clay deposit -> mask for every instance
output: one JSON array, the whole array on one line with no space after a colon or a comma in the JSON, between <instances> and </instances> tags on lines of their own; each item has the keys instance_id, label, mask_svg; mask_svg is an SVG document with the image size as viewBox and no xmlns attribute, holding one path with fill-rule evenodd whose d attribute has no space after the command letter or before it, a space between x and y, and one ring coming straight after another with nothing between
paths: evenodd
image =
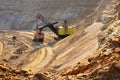
<instances>
[{"instance_id":1,"label":"clay deposit","mask_svg":"<svg viewBox=\"0 0 120 80\"><path fill-rule=\"evenodd\" d=\"M119 80L120 78L120 73L119 75L120 67L119 60L120 54L120 22L119 17L120 17L119 13L120 1L118 0L97 0L93 1L83 0L85 1L79 0L75 1L71 0L68 2L68 0L59 2L60 1L56 1L56 5L54 0L43 0L45 1L39 0L24 1L22 0L18 1L18 0L14 1L14 0L9 1L5 0L6 1L0 1L0 6L2 6L0 10L0 29L19 29L17 30L0 30L0 79L6 79L13 80L18 79L23 80L21 79L36 80L114 80L112 79ZM53 32L49 31L44 31L45 35L45 42L43 43L33 41L34 31L32 30L34 22L32 24L32 20L35 19L35 15L39 12L45 13L45 17L61 18L59 19L69 18L69 16L74 15L70 20L73 25L77 24L78 26L77 32L61 40L57 41L53 40L56 36ZM54 8L47 14L46 12L49 10L47 6L49 2L51 8ZM59 5L58 9L52 7L55 3L54 7ZM25 29L25 28L30 30L19 30L21 29ZM19 14L22 14L19 19ZM65 5L65 3L69 3L70 4ZM54 16L50 16L53 14L54 12ZM84 17L78 17L82 15ZM75 19L75 22L71 21ZM65 9L64 7L60 5L64 5ZM23 22L25 22L23 26ZM30 27L28 28L28 24Z\"/></svg>"}]
</instances>

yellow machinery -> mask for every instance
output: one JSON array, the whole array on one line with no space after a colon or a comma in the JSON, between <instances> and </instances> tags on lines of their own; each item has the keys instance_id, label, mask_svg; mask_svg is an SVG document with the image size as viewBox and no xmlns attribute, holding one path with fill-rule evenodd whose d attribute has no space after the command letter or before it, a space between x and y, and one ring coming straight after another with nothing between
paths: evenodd
<instances>
[{"instance_id":1,"label":"yellow machinery","mask_svg":"<svg viewBox=\"0 0 120 80\"><path fill-rule=\"evenodd\" d=\"M34 40L37 41L43 41L44 39L44 33L42 33L43 28L49 27L57 36L58 34L58 39L61 39L66 37L76 32L76 26L68 26L67 20L64 21L64 25L56 28L56 27L53 26L59 22L49 22L45 20L47 19L43 18L45 17L40 14L39 13L36 17L38 21L40 19L45 25L41 27L38 27L38 23L37 22L37 26L35 30L36 32L34 35ZM64 26L64 27L63 28L63 26Z\"/></svg>"},{"instance_id":2,"label":"yellow machinery","mask_svg":"<svg viewBox=\"0 0 120 80\"><path fill-rule=\"evenodd\" d=\"M61 26L58 28L58 35L70 35L76 32L76 27L74 26L70 26L66 28L65 28Z\"/></svg>"}]
</instances>

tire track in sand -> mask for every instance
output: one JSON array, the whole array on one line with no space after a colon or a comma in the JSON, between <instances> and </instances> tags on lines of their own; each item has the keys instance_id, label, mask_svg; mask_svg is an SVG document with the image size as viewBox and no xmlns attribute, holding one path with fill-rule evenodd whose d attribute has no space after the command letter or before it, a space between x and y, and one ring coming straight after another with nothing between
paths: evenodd
<instances>
[{"instance_id":1,"label":"tire track in sand","mask_svg":"<svg viewBox=\"0 0 120 80\"><path fill-rule=\"evenodd\" d=\"M39 71L44 67L52 60L53 56L52 49L49 47L44 47L46 48L42 48L42 49L35 52L32 54L37 54L37 56L33 59L35 60L33 60L27 64L26 64L21 68L24 70L30 70L34 73L35 73Z\"/></svg>"}]
</instances>

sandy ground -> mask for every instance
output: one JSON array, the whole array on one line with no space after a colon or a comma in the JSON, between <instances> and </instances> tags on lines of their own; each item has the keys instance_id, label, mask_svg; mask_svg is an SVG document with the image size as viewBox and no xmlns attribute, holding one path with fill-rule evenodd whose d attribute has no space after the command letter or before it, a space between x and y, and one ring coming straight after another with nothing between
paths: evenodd
<instances>
[{"instance_id":1,"label":"sandy ground","mask_svg":"<svg viewBox=\"0 0 120 80\"><path fill-rule=\"evenodd\" d=\"M98 47L97 37L100 32L100 28L104 26L103 25L102 23L94 23L88 27L84 30L85 35L83 36L82 37L80 36L84 34L82 32L80 35L80 30L78 30L78 33L77 31L76 36L80 37L80 38L75 41L74 41L70 43L70 42L69 38L71 37L64 39L66 40L63 40L57 43L53 48L54 51L59 51L55 53L57 54L55 55L57 55L55 59L52 64L52 67L59 71L59 70L66 69L64 68L69 67L73 65L78 62L78 60L82 61L80 62L86 64L88 57L91 57L96 51ZM71 38L73 37L74 40L76 38L74 38L75 36L73 35L72 34ZM65 44L61 44L63 43L65 42ZM68 42L65 41L69 40ZM89 46L86 46L87 45Z\"/></svg>"},{"instance_id":2,"label":"sandy ground","mask_svg":"<svg viewBox=\"0 0 120 80\"><path fill-rule=\"evenodd\" d=\"M55 43L51 46L49 45L45 45L39 42L34 42L33 39L33 31L8 31L6 30L0 31L0 60L2 63L0 62L0 64L4 66L3 62L4 63L8 64L5 68L5 70L8 65L13 68L17 68L35 73L44 72L52 72L52 74L56 73L56 75L60 73L60 75L72 75L79 76L82 71L89 73L90 76L93 77L96 75L96 79L100 76L101 80L101 73L102 71L102 76L106 76L107 73L108 77L108 78L110 78L109 72L111 75L113 80L115 77L113 76L116 76L116 80L120 76L112 75L112 71L119 75L119 70L120 63L119 65L120 59L119 61L120 45L120 38L119 25L120 21L117 21L109 26L104 30L102 30L105 26L107 26L102 23L95 21L91 25L83 27L77 30L77 32ZM46 38L45 37L47 44L49 41L53 41L53 34L49 33L48 32ZM98 44L98 34L99 36L101 32L102 36L101 40L105 39L104 40L100 46L100 41ZM15 40L14 41L13 36L17 36ZM5 71L0 65L1 69L3 69L3 73ZM100 3L101 6L104 0ZM7 70L7 71L11 70L11 68ZM94 56L98 56L99 57L94 57ZM96 74L96 72L98 73L100 74ZM9 74L5 74L5 76L7 75ZM106 79L102 79L105 80L106 80Z\"/></svg>"},{"instance_id":3,"label":"sandy ground","mask_svg":"<svg viewBox=\"0 0 120 80\"><path fill-rule=\"evenodd\" d=\"M103 24L101 23L97 23L95 22L90 26L82 30L81 29L81 34L77 34L79 33L79 30L73 35L69 37L62 40L55 44L55 46L51 47L42 45L41 43L34 42L32 41L33 37L33 33L32 32L28 32L22 31L24 32L18 31L14 33L19 34L18 36L19 40L15 42L15 45L14 45L8 44L10 45L5 45L5 47L4 52L8 48L12 46L13 48L8 50L12 52L10 52L7 54L5 54L5 52L2 53L5 55L3 55L10 65L14 67L18 67L23 69L24 70L30 70L35 73L40 71L46 69L46 70L53 69L56 71L60 71L66 68L75 64L79 61L81 60L81 62L86 63L87 63L86 59L95 53L96 49L98 48L97 35L99 34L101 26L102 28L103 26ZM24 51L23 52L19 54L16 54L15 52L17 47L15 47L13 46L17 45L19 50L20 49ZM77 39L73 36L75 35L79 37L78 39ZM7 44L6 38L3 42ZM12 34L11 34L7 36L9 37L14 35ZM16 57L17 55L17 58L15 59L14 58L12 59L11 57ZM20 45L24 47L19 48ZM27 46L27 49L25 50L22 48L26 48ZM2 48L2 42L1 44L1 50ZM75 39L76 39L76 41L72 40ZM84 31L84 35L83 37L83 33ZM65 41L67 40L68 42ZM3 37L5 37L4 35ZM12 43L14 43L13 41ZM17 60L15 61L13 60ZM89 46L86 46L87 45ZM44 48L41 48L42 47ZM6 56L7 55L7 58Z\"/></svg>"},{"instance_id":4,"label":"sandy ground","mask_svg":"<svg viewBox=\"0 0 120 80\"><path fill-rule=\"evenodd\" d=\"M3 44L0 40L0 56L2 54L3 50Z\"/></svg>"},{"instance_id":5,"label":"sandy ground","mask_svg":"<svg viewBox=\"0 0 120 80\"><path fill-rule=\"evenodd\" d=\"M25 64L22 68L22 69L27 70L31 70L31 71L36 73L37 72L39 71L44 67L52 60L53 56L52 57L53 53L50 47L44 47L46 48L42 48L42 49L37 51L33 53L34 54L31 56L35 58L27 64ZM35 55L36 57L34 57ZM37 56L36 55L37 53Z\"/></svg>"},{"instance_id":6,"label":"sandy ground","mask_svg":"<svg viewBox=\"0 0 120 80\"><path fill-rule=\"evenodd\" d=\"M98 44L96 36L98 36L99 32L100 32L100 28L104 26L103 25L102 23L93 23L91 26L87 27L84 31L86 34L78 40L72 43L73 44L65 45L70 47L66 47L60 43L64 43L64 42L67 38L66 39L61 41L56 44L57 46L52 48L50 47L45 47L41 49L36 51L33 53L32 54L29 58L28 60L28 58L24 61L25 63L22 68L22 69L26 70L30 70L36 73L37 72L41 70L55 68L53 69L59 71L64 69L65 69L65 68L73 65L77 63L80 59L82 63L86 64L87 62L86 60L93 55L96 51L98 47ZM57 48L55 47L60 47L59 51L57 52L62 51L59 53L53 51L57 51ZM78 35L79 30L76 34ZM90 45L88 46L86 48L86 45ZM67 51L63 49L68 49ZM79 46L78 44L79 42ZM70 56L71 54L71 58Z\"/></svg>"},{"instance_id":7,"label":"sandy ground","mask_svg":"<svg viewBox=\"0 0 120 80\"><path fill-rule=\"evenodd\" d=\"M18 34L18 40L14 42L14 41L10 40L13 38L7 38L6 36L2 36L4 39L3 43L5 44L5 48L2 56L4 57L1 59L5 60L4 59L8 61L7 63L12 66L14 67L18 67L23 69L24 70L30 70L35 73L36 73L42 70L47 70L52 69L56 71L60 71L68 67L72 66L77 63L77 62L81 60L82 63L87 64L87 60L90 56L94 55L95 52L98 47L97 38L96 38L100 31L100 28L104 25L101 23L96 23L96 22L91 25L83 30L81 29L77 31L74 35L69 36L69 37L62 40L58 42L52 47L46 45L46 46L41 44L41 43L34 42L32 41L33 37L33 32L19 31L14 32L14 34L12 34L8 35L8 37L12 36L16 34ZM2 43L0 43L1 51L2 53L2 47L3 47ZM18 49L22 50L19 53ZM9 50L10 51L6 53L7 50ZM7 42L10 41L11 41L11 43ZM78 37L80 38L76 38L76 36ZM13 49L10 48L13 47ZM8 34L10 33L9 31ZM84 34L82 33L84 32ZM7 33L6 34L7 36ZM69 42L66 42L67 41ZM89 46L86 46L87 45ZM15 47L16 46L18 47ZM23 47L20 47L21 46Z\"/></svg>"},{"instance_id":8,"label":"sandy ground","mask_svg":"<svg viewBox=\"0 0 120 80\"><path fill-rule=\"evenodd\" d=\"M26 31L1 31L0 38L1 42L0 40L0 52L1 56L0 59L3 60L11 66L16 68L17 67L27 70L31 70L33 72L37 72L39 71L44 67L51 61L53 56L53 52L51 48L52 47L50 47L39 42L34 42L33 39L33 32L29 31L30 32ZM12 37L15 36L18 38L15 40L13 40ZM4 48L4 52L3 49L3 44L5 44ZM46 33L47 35L49 34L47 33ZM51 39L50 37L49 41ZM8 35L6 36L3 35Z\"/></svg>"},{"instance_id":9,"label":"sandy ground","mask_svg":"<svg viewBox=\"0 0 120 80\"><path fill-rule=\"evenodd\" d=\"M86 64L87 62L87 58L94 54L94 53L98 47L97 38L96 38L99 33L101 27L103 27L103 24L94 22L93 24L87 27L83 27L79 29L78 30L76 33L62 40L57 42L54 46L47 46L40 43L36 42L33 41L33 36L34 32L32 31L1 31L0 38L0 40L3 42L0 42L0 54L2 54L0 59L4 61L10 65L11 66L17 68L21 68L25 70L30 70L35 73L45 69L48 70L52 69L55 71L60 71L64 69L74 65L75 64L80 60L81 60L81 62ZM92 14L87 16L85 21L82 22L85 23L91 23L93 16L94 16L103 10L110 0L104 1L106 0L103 0L96 3L95 3L97 7L94 9L92 10L94 10ZM46 44L51 40L54 38L52 34L47 33L45 37L46 41L45 39ZM17 36L17 40L12 40L13 35L14 36ZM4 52L3 49L3 43L4 45ZM86 20L91 20L90 22ZM89 46L86 46L87 45Z\"/></svg>"}]
</instances>

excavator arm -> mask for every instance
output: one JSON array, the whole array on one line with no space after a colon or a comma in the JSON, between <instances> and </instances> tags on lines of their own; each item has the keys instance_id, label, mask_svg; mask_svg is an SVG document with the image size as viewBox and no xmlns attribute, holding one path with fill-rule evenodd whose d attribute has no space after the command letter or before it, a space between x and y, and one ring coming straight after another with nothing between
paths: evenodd
<instances>
[{"instance_id":1,"label":"excavator arm","mask_svg":"<svg viewBox=\"0 0 120 80\"><path fill-rule=\"evenodd\" d=\"M40 28L39 29L39 30L43 30L44 28L49 27L51 30L52 31L57 35L58 35L57 28L56 28L53 26L59 22L52 22L54 23L49 23L44 26Z\"/></svg>"},{"instance_id":2,"label":"excavator arm","mask_svg":"<svg viewBox=\"0 0 120 80\"><path fill-rule=\"evenodd\" d=\"M57 28L56 28L53 26L59 22L55 22L51 23L46 20L48 19L43 18L45 17L40 14L39 14L35 17L37 17L37 21L39 19L46 25L38 29L42 31L44 28L49 27L57 36L58 34Z\"/></svg>"}]
</instances>

